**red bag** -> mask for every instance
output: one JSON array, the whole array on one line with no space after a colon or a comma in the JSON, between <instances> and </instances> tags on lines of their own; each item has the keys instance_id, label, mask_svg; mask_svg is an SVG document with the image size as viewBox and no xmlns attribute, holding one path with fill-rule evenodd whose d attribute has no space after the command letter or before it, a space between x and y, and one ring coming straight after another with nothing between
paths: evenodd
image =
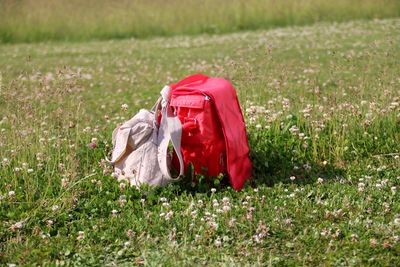
<instances>
[{"instance_id":1,"label":"red bag","mask_svg":"<svg viewBox=\"0 0 400 267\"><path fill-rule=\"evenodd\" d=\"M207 176L217 176L221 173L228 173L232 187L236 190L240 190L243 186L245 182L251 175L252 164L249 158L249 149L244 120L235 90L232 85L228 81L221 78L211 78L201 74L197 74L188 77L175 84L171 85L170 105L175 114L180 120L182 124L182 131L181 150L185 164L186 170L190 161L193 165L195 174L203 174Z\"/></svg>"}]
</instances>

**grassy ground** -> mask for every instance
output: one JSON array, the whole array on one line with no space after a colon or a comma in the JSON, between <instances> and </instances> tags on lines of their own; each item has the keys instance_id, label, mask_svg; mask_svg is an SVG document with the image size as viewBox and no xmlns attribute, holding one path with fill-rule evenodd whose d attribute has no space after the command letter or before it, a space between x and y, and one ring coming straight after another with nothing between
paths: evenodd
<instances>
[{"instance_id":1,"label":"grassy ground","mask_svg":"<svg viewBox=\"0 0 400 267\"><path fill-rule=\"evenodd\" d=\"M338 0L334 1L316 0L287 0L283 1L269 0L173 0L166 1L160 0L147 1L143 0L122 0L118 1L102 0L77 0L63 1L41 0L0 0L0 42L33 42L51 40L83 40L140 37L206 33L223 33L241 30L274 28L278 26L299 25L309 24L320 21L345 21L357 19L366 19L395 17L400 16L400 2L396 0Z\"/></svg>"},{"instance_id":2,"label":"grassy ground","mask_svg":"<svg viewBox=\"0 0 400 267\"><path fill-rule=\"evenodd\" d=\"M381 20L328 24L222 35L76 43L18 44L0 46L1 89L0 96L0 262L31 266L35 264L86 265L208 265L392 265L400 261L400 207L399 202L400 158L400 19ZM239 194L228 188L217 188L216 192L172 184L166 188L137 190L116 182L110 175L110 168L103 160L111 151L111 131L119 123L129 118L142 107L151 107L163 85L195 72L225 77L231 80L237 89L246 118L254 167L254 178ZM96 142L96 148L87 147L90 142ZM126 110L120 108L125 102L130 107Z\"/></svg>"}]
</instances>

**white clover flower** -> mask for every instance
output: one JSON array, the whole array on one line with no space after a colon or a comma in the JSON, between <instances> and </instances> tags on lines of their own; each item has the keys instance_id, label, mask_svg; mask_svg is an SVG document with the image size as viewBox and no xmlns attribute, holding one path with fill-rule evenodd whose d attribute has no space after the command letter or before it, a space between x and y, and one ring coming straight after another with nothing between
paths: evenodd
<instances>
[{"instance_id":1,"label":"white clover flower","mask_svg":"<svg viewBox=\"0 0 400 267\"><path fill-rule=\"evenodd\" d=\"M129 107L127 104L122 104L121 107L122 110L126 111Z\"/></svg>"},{"instance_id":2,"label":"white clover flower","mask_svg":"<svg viewBox=\"0 0 400 267\"><path fill-rule=\"evenodd\" d=\"M165 220L167 220L167 221L171 219L174 213L173 211L169 211L165 216Z\"/></svg>"},{"instance_id":3,"label":"white clover flower","mask_svg":"<svg viewBox=\"0 0 400 267\"><path fill-rule=\"evenodd\" d=\"M160 202L166 202L167 200L165 197L161 197L160 200Z\"/></svg>"},{"instance_id":4,"label":"white clover flower","mask_svg":"<svg viewBox=\"0 0 400 267\"><path fill-rule=\"evenodd\" d=\"M320 178L317 179L317 183L322 184L324 182L323 178L318 177Z\"/></svg>"},{"instance_id":5,"label":"white clover flower","mask_svg":"<svg viewBox=\"0 0 400 267\"><path fill-rule=\"evenodd\" d=\"M118 212L117 210L113 209L111 212L113 216L117 216Z\"/></svg>"},{"instance_id":6,"label":"white clover flower","mask_svg":"<svg viewBox=\"0 0 400 267\"><path fill-rule=\"evenodd\" d=\"M22 229L23 225L23 222L21 221L19 222L14 223L16 224L11 225L10 230L14 232L18 230Z\"/></svg>"},{"instance_id":7,"label":"white clover flower","mask_svg":"<svg viewBox=\"0 0 400 267\"><path fill-rule=\"evenodd\" d=\"M59 206L57 205L53 205L52 207L52 211L57 211L59 208Z\"/></svg>"},{"instance_id":8,"label":"white clover flower","mask_svg":"<svg viewBox=\"0 0 400 267\"><path fill-rule=\"evenodd\" d=\"M8 193L8 197L12 198L15 197L16 194L15 191L9 191Z\"/></svg>"},{"instance_id":9,"label":"white clover flower","mask_svg":"<svg viewBox=\"0 0 400 267\"><path fill-rule=\"evenodd\" d=\"M223 207L223 211L226 212L230 211L231 209L231 207L227 205L224 205Z\"/></svg>"},{"instance_id":10,"label":"white clover flower","mask_svg":"<svg viewBox=\"0 0 400 267\"><path fill-rule=\"evenodd\" d=\"M221 239L219 237L215 240L215 244L217 247L221 247L222 243Z\"/></svg>"},{"instance_id":11,"label":"white clover flower","mask_svg":"<svg viewBox=\"0 0 400 267\"><path fill-rule=\"evenodd\" d=\"M211 192L214 193L216 192L216 188L211 188Z\"/></svg>"},{"instance_id":12,"label":"white clover flower","mask_svg":"<svg viewBox=\"0 0 400 267\"><path fill-rule=\"evenodd\" d=\"M35 171L31 168L30 168L28 169L27 170L28 173L33 173Z\"/></svg>"},{"instance_id":13,"label":"white clover flower","mask_svg":"<svg viewBox=\"0 0 400 267\"><path fill-rule=\"evenodd\" d=\"M396 186L392 186L391 189L392 193L395 194L397 190L397 187Z\"/></svg>"},{"instance_id":14,"label":"white clover flower","mask_svg":"<svg viewBox=\"0 0 400 267\"><path fill-rule=\"evenodd\" d=\"M209 222L210 228L214 230L218 230L219 225L217 224L219 223L214 222L210 221L212 222Z\"/></svg>"},{"instance_id":15,"label":"white clover flower","mask_svg":"<svg viewBox=\"0 0 400 267\"><path fill-rule=\"evenodd\" d=\"M197 234L195 235L195 239L194 239L196 242L200 240L201 236Z\"/></svg>"},{"instance_id":16,"label":"white clover flower","mask_svg":"<svg viewBox=\"0 0 400 267\"><path fill-rule=\"evenodd\" d=\"M77 240L80 241L84 239L85 238L85 234L84 231L79 231L78 234Z\"/></svg>"},{"instance_id":17,"label":"white clover flower","mask_svg":"<svg viewBox=\"0 0 400 267\"><path fill-rule=\"evenodd\" d=\"M293 181L297 178L294 176L290 176L290 180Z\"/></svg>"},{"instance_id":18,"label":"white clover flower","mask_svg":"<svg viewBox=\"0 0 400 267\"><path fill-rule=\"evenodd\" d=\"M191 212L191 215L194 220L197 216L197 210L195 210Z\"/></svg>"}]
</instances>

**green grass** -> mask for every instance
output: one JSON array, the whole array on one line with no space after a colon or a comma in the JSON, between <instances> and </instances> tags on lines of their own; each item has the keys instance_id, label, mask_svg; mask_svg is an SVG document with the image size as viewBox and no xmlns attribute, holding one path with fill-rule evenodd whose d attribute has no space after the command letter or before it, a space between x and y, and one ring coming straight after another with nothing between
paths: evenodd
<instances>
[{"instance_id":1,"label":"green grass","mask_svg":"<svg viewBox=\"0 0 400 267\"><path fill-rule=\"evenodd\" d=\"M0 42L6 43L25 42L35 42L53 40L82 40L128 38L134 37L139 38L188 34L211 33L223 33L244 30L264 29L285 26L310 24L321 21L345 21L357 19L367 19L395 17L400 16L400 2L396 0L338 0L334 1L316 0L287 0L283 1L273 0L173 0L166 1L158 0L147 1L141 0L124 0L120 1L100 0L78 0L62 1L40 0L0 0Z\"/></svg>"},{"instance_id":2,"label":"green grass","mask_svg":"<svg viewBox=\"0 0 400 267\"><path fill-rule=\"evenodd\" d=\"M321 23L311 26L229 34L132 40L97 41L78 43L9 44L0 46L1 91L0 100L0 264L15 263L19 265L130 265L135 264L178 266L205 265L264 265L293 266L349 265L394 266L400 257L400 202L399 195L400 173L400 64L400 19L387 19L341 23ZM135 190L112 179L110 167L102 161L111 151L111 130L142 108L151 107L163 85L196 72L229 78L236 87L246 118L255 177L238 193L229 188L218 188L216 192L174 184L164 188ZM87 148L92 138L97 138L97 148ZM130 105L127 111L120 109L123 103Z\"/></svg>"}]
</instances>

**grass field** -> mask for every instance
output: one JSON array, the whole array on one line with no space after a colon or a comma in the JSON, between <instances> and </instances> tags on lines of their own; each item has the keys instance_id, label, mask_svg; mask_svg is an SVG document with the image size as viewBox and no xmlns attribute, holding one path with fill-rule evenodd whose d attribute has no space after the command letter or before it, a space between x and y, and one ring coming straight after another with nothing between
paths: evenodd
<instances>
[{"instance_id":1,"label":"grass field","mask_svg":"<svg viewBox=\"0 0 400 267\"><path fill-rule=\"evenodd\" d=\"M285 26L310 24L321 21L345 21L359 19L376 19L400 16L400 2L396 0L337 0L333 1L319 0L204 0L150 0L121 0L117 1L103 0L76 0L64 1L42 0L0 0L0 42L6 43L25 42L34 42L52 40L67 40L71 41L138 37L165 36L186 34L211 33L223 33L244 30L264 29Z\"/></svg>"},{"instance_id":2,"label":"grass field","mask_svg":"<svg viewBox=\"0 0 400 267\"><path fill-rule=\"evenodd\" d=\"M340 23L319 23L312 26L280 28L268 31L241 32L223 35L201 35L193 37L173 37L144 40L119 40L72 43L4 44L0 46L0 264L35 265L155 265L178 266L206 265L351 266L395 266L400 260L400 75L400 18ZM115 181L104 159L111 151L111 130L142 108L151 107L163 85L196 72L229 78L236 87L246 119L255 177L238 193L229 188L205 189L184 187L177 183L161 189L144 188L140 191ZM129 105L127 110L120 108L124 104Z\"/></svg>"}]
</instances>

